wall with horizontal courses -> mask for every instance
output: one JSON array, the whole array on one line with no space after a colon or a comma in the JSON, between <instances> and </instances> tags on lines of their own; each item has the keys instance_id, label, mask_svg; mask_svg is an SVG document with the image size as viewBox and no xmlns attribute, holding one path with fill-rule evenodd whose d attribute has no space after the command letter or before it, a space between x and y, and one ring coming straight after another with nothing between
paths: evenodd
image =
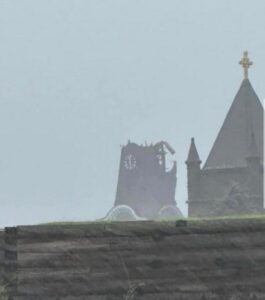
<instances>
[{"instance_id":1,"label":"wall with horizontal courses","mask_svg":"<svg viewBox=\"0 0 265 300\"><path fill-rule=\"evenodd\" d=\"M265 299L265 219L250 219L244 220L203 221L190 222L180 221L176 223L172 222L141 222L54 226L30 226L17 228L17 287L10 299L21 300L135 300L194 300Z\"/></svg>"}]
</instances>

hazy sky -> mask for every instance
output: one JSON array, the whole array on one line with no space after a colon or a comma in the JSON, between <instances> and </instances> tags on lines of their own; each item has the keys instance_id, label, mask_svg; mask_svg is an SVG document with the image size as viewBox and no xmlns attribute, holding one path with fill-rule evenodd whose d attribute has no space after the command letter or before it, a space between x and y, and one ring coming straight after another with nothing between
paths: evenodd
<instances>
[{"instance_id":1,"label":"hazy sky","mask_svg":"<svg viewBox=\"0 0 265 300\"><path fill-rule=\"evenodd\" d=\"M254 64L250 71L251 83L262 101L265 97L264 75L265 71L265 1L197 0L29 0L0 0L0 226L7 225L37 223L55 220L82 220L99 218L105 215L114 202L117 180L121 144L126 144L128 139L138 143L166 140L175 148L178 165L178 179L176 199L181 210L186 214L186 172L185 161L191 137L195 137L199 153L204 163L243 77L243 70L238 64L244 50L248 49Z\"/></svg>"}]
</instances>

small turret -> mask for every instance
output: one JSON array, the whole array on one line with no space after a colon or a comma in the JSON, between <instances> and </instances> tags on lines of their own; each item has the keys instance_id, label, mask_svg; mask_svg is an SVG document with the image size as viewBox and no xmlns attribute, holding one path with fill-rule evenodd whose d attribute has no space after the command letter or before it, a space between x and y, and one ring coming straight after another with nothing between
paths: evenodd
<instances>
[{"instance_id":1,"label":"small turret","mask_svg":"<svg viewBox=\"0 0 265 300\"><path fill-rule=\"evenodd\" d=\"M195 140L193 137L191 140L191 144L187 160L186 159L186 164L188 165L195 164L199 164L200 166L201 162L197 149L196 150Z\"/></svg>"},{"instance_id":2,"label":"small turret","mask_svg":"<svg viewBox=\"0 0 265 300\"><path fill-rule=\"evenodd\" d=\"M200 189L201 165L201 161L197 150L196 147L194 138L192 138L187 160L186 160L188 180L188 195L189 213L188 211L189 216L193 216L193 203L196 206L195 202L199 200L200 200Z\"/></svg>"}]
</instances>

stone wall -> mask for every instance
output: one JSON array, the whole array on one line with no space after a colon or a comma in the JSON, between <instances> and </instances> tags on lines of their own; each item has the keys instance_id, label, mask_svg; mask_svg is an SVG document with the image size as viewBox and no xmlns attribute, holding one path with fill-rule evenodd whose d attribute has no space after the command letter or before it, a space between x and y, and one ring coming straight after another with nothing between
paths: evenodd
<instances>
[{"instance_id":1,"label":"stone wall","mask_svg":"<svg viewBox=\"0 0 265 300\"><path fill-rule=\"evenodd\" d=\"M229 169L219 169L201 170L201 194L203 195L203 199L210 201L214 199L221 199L225 197L229 192L229 191L234 184L237 183L241 186L246 186L247 176L247 168L233 168Z\"/></svg>"},{"instance_id":2,"label":"stone wall","mask_svg":"<svg viewBox=\"0 0 265 300\"><path fill-rule=\"evenodd\" d=\"M229 215L230 206L225 204L220 211L216 211L216 204L225 201L235 186L241 191L243 196L247 197L246 201L242 200L243 207L235 207L233 214L241 214L243 209L245 214L249 214L253 212L257 212L262 213L264 205L263 202L263 170L262 168L253 175L251 175L249 167L244 168L216 169L203 169L199 171L195 169L189 169L189 179L188 183L189 199L189 217L204 217L225 215ZM228 203L232 205L230 200Z\"/></svg>"},{"instance_id":3,"label":"stone wall","mask_svg":"<svg viewBox=\"0 0 265 300\"><path fill-rule=\"evenodd\" d=\"M3 281L4 269L4 232L3 230L2 232L0 228L0 285L1 285Z\"/></svg>"},{"instance_id":4,"label":"stone wall","mask_svg":"<svg viewBox=\"0 0 265 300\"><path fill-rule=\"evenodd\" d=\"M242 299L246 300L265 299L265 219L207 221L149 222L109 223L82 225L46 226L36 226L18 227L16 232L17 240L17 267L16 271L17 285L11 293L11 299L22 300L119 300L200 300L204 299L217 300Z\"/></svg>"}]
</instances>

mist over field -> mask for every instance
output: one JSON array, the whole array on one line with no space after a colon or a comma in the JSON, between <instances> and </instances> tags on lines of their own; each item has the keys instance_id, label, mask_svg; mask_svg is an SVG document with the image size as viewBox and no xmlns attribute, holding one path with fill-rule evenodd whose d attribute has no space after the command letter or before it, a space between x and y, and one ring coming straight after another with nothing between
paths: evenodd
<instances>
[{"instance_id":1,"label":"mist over field","mask_svg":"<svg viewBox=\"0 0 265 300\"><path fill-rule=\"evenodd\" d=\"M33 0L0 0L0 218L0 227L11 225L71 220L92 220L103 217L113 205L116 191L121 145L126 144L128 139L137 143L168 141L176 151L175 158L178 164L176 198L178 206L185 215L187 214L186 160L191 137L195 137L198 150L204 164L226 114L243 79L242 69L238 64L244 50L248 50L254 64L250 71L250 80L260 99L265 99L264 75L265 66L264 21L265 2L261 0L247 1L194 1L157 0L137 1L112 0L104 1L80 0L37 1Z\"/></svg>"}]
</instances>

